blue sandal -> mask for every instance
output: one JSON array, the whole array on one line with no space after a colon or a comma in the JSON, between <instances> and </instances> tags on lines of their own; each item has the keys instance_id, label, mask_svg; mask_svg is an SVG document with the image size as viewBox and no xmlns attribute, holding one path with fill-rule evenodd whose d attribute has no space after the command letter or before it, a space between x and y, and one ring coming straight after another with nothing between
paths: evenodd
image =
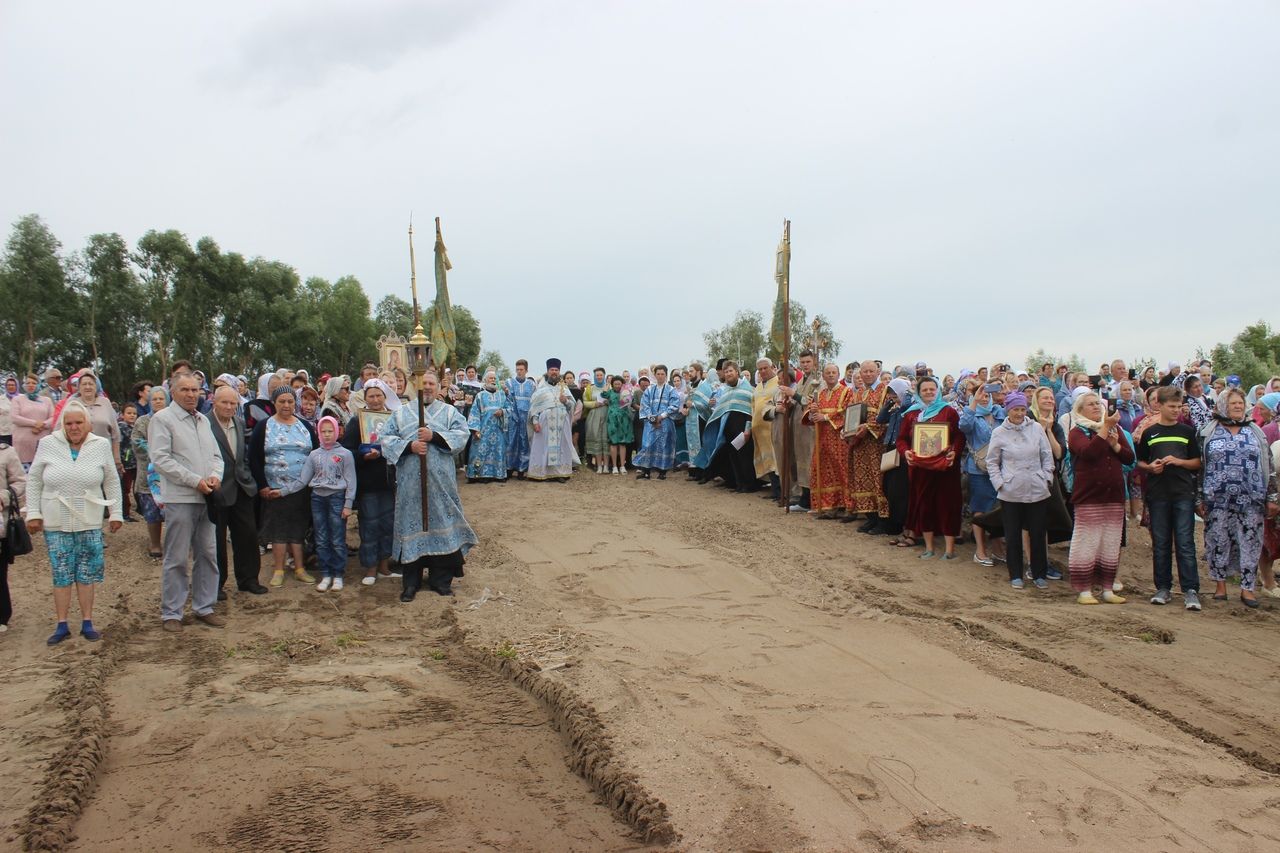
<instances>
[{"instance_id":1,"label":"blue sandal","mask_svg":"<svg viewBox=\"0 0 1280 853\"><path fill-rule=\"evenodd\" d=\"M935 556L935 552L929 550L921 553L918 557L920 559L930 559Z\"/></svg>"}]
</instances>

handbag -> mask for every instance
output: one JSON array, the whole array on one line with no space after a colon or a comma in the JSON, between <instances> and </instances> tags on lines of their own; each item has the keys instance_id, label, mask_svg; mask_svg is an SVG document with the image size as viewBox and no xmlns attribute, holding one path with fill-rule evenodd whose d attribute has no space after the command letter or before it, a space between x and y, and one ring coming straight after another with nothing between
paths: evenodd
<instances>
[{"instance_id":1,"label":"handbag","mask_svg":"<svg viewBox=\"0 0 1280 853\"><path fill-rule=\"evenodd\" d=\"M32 540L18 510L18 499L15 491L11 486L8 490L9 496L9 505L8 516L6 520L6 548L11 556L20 556L30 553L33 549Z\"/></svg>"},{"instance_id":2,"label":"handbag","mask_svg":"<svg viewBox=\"0 0 1280 853\"><path fill-rule=\"evenodd\" d=\"M880 472L887 472L896 469L900 463L900 458L896 446L882 453L880 460Z\"/></svg>"}]
</instances>

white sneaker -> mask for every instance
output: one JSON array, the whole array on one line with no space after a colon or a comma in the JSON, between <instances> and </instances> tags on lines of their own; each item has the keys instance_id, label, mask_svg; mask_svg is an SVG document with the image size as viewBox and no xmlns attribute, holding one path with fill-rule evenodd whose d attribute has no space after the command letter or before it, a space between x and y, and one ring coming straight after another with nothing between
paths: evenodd
<instances>
[{"instance_id":1,"label":"white sneaker","mask_svg":"<svg viewBox=\"0 0 1280 853\"><path fill-rule=\"evenodd\" d=\"M1118 580L1114 580L1112 586L1112 592L1118 593L1124 591L1124 584Z\"/></svg>"},{"instance_id":2,"label":"white sneaker","mask_svg":"<svg viewBox=\"0 0 1280 853\"><path fill-rule=\"evenodd\" d=\"M615 475L620 475L624 472L622 470L618 468L614 468L612 472Z\"/></svg>"},{"instance_id":3,"label":"white sneaker","mask_svg":"<svg viewBox=\"0 0 1280 853\"><path fill-rule=\"evenodd\" d=\"M326 576L319 581L316 586L317 591L324 592L329 591L331 584L331 579Z\"/></svg>"},{"instance_id":4,"label":"white sneaker","mask_svg":"<svg viewBox=\"0 0 1280 853\"><path fill-rule=\"evenodd\" d=\"M335 591L341 591L344 587L344 582L343 578L339 577L335 577L332 581L332 589Z\"/></svg>"},{"instance_id":5,"label":"white sneaker","mask_svg":"<svg viewBox=\"0 0 1280 853\"><path fill-rule=\"evenodd\" d=\"M367 576L361 579L362 585L369 586L373 586L376 582L376 576Z\"/></svg>"}]
</instances>

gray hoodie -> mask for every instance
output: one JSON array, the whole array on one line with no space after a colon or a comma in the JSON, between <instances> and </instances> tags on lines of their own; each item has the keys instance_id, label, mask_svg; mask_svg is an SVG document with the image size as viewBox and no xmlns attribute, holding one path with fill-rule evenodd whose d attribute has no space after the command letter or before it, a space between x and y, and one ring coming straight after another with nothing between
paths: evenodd
<instances>
[{"instance_id":1,"label":"gray hoodie","mask_svg":"<svg viewBox=\"0 0 1280 853\"><path fill-rule=\"evenodd\" d=\"M1020 425L1006 419L993 431L987 452L987 471L1001 501L1016 503L1035 503L1049 498L1054 472L1054 460L1044 428L1030 417L1025 417Z\"/></svg>"}]
</instances>

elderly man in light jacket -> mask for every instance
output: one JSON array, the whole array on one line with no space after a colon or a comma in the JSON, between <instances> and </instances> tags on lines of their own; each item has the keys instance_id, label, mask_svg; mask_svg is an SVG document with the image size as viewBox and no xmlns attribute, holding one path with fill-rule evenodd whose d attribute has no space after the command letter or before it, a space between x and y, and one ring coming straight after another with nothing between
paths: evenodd
<instances>
[{"instance_id":1,"label":"elderly man in light jacket","mask_svg":"<svg viewBox=\"0 0 1280 853\"><path fill-rule=\"evenodd\" d=\"M160 477L160 492L165 514L164 548L162 576L162 617L164 631L182 632L182 617L189 590L195 618L210 627L225 627L225 618L213 612L220 581L216 561L215 527L208 510L208 496L219 488L224 468L223 459L206 417L198 411L200 387L196 376L181 374L171 380L172 405L153 415L147 432L151 461Z\"/></svg>"}]
</instances>

